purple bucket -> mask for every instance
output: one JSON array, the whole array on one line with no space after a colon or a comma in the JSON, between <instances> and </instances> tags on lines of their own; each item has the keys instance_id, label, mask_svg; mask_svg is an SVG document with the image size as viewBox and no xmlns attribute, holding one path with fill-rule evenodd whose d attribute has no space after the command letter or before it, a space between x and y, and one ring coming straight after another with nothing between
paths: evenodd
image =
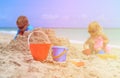
<instances>
[{"instance_id":1,"label":"purple bucket","mask_svg":"<svg viewBox=\"0 0 120 78\"><path fill-rule=\"evenodd\" d=\"M61 62L65 62L66 61L66 57L68 49L69 48L67 48L63 46L53 46L52 49L52 56L54 61Z\"/></svg>"}]
</instances>

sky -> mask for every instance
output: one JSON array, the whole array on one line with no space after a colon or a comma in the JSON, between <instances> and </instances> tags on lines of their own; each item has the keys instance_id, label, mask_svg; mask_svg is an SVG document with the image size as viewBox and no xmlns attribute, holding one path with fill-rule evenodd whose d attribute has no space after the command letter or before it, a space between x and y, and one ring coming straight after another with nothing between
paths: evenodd
<instances>
[{"instance_id":1,"label":"sky","mask_svg":"<svg viewBox=\"0 0 120 78\"><path fill-rule=\"evenodd\" d=\"M120 0L0 0L0 27L4 27L2 26L9 27L16 27L16 22L17 18L21 15L24 15L28 17L29 21L30 24L34 26L45 27L57 27L72 28L70 27L77 28L86 28L90 22L95 21L97 21L102 26L106 28L120 28L120 8L119 10L120 4Z\"/></svg>"}]
</instances>

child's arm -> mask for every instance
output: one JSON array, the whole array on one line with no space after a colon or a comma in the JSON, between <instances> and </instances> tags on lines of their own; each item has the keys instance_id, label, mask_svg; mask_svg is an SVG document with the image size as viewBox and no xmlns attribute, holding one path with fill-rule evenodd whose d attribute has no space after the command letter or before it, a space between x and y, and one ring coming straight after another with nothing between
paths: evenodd
<instances>
[{"instance_id":1,"label":"child's arm","mask_svg":"<svg viewBox=\"0 0 120 78\"><path fill-rule=\"evenodd\" d=\"M93 44L93 40L91 38L87 38L89 39L84 43L84 49L86 49L90 48L90 45Z\"/></svg>"},{"instance_id":2,"label":"child's arm","mask_svg":"<svg viewBox=\"0 0 120 78\"><path fill-rule=\"evenodd\" d=\"M103 40L103 44L108 44L109 41L108 37L104 34L102 34Z\"/></svg>"},{"instance_id":3,"label":"child's arm","mask_svg":"<svg viewBox=\"0 0 120 78\"><path fill-rule=\"evenodd\" d=\"M87 42L86 40L83 46L84 49L87 49L88 48L89 40L88 38Z\"/></svg>"},{"instance_id":4,"label":"child's arm","mask_svg":"<svg viewBox=\"0 0 120 78\"><path fill-rule=\"evenodd\" d=\"M102 34L103 40L103 49L105 50L106 47L109 41L108 37L104 34Z\"/></svg>"},{"instance_id":5,"label":"child's arm","mask_svg":"<svg viewBox=\"0 0 120 78\"><path fill-rule=\"evenodd\" d=\"M103 39L104 41L103 42L104 44L108 44L109 40L107 36L104 34L102 34Z\"/></svg>"},{"instance_id":6,"label":"child's arm","mask_svg":"<svg viewBox=\"0 0 120 78\"><path fill-rule=\"evenodd\" d=\"M14 41L16 39L20 31L21 30L17 30L17 32L14 38Z\"/></svg>"},{"instance_id":7,"label":"child's arm","mask_svg":"<svg viewBox=\"0 0 120 78\"><path fill-rule=\"evenodd\" d=\"M85 42L84 46L84 49L88 49L92 52L90 53L94 53L94 40L93 42L92 38L88 38L89 39Z\"/></svg>"}]
</instances>

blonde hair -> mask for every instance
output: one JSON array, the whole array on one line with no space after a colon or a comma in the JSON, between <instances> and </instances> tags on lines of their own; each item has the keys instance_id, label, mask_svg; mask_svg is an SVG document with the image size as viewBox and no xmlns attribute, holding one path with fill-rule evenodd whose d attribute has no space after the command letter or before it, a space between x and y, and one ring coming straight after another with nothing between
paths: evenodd
<instances>
[{"instance_id":1,"label":"blonde hair","mask_svg":"<svg viewBox=\"0 0 120 78\"><path fill-rule=\"evenodd\" d=\"M19 29L21 29L27 27L29 24L28 20L26 16L19 16L16 22L17 25Z\"/></svg>"},{"instance_id":2,"label":"blonde hair","mask_svg":"<svg viewBox=\"0 0 120 78\"><path fill-rule=\"evenodd\" d=\"M91 33L89 32L101 33L102 31L102 27L97 23L99 22L93 21L95 22L91 22L88 27L88 32Z\"/></svg>"}]
</instances>

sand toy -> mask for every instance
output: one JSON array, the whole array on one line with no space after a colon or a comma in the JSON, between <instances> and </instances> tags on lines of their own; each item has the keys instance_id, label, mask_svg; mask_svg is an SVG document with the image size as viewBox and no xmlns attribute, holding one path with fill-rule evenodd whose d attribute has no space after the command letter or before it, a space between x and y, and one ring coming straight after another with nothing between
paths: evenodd
<instances>
[{"instance_id":1,"label":"sand toy","mask_svg":"<svg viewBox=\"0 0 120 78\"><path fill-rule=\"evenodd\" d=\"M85 66L85 62L81 61L78 59L72 59L69 61L73 64L78 67Z\"/></svg>"},{"instance_id":2,"label":"sand toy","mask_svg":"<svg viewBox=\"0 0 120 78\"><path fill-rule=\"evenodd\" d=\"M86 49L82 51L83 53L83 54L87 55L91 55L91 53L90 49Z\"/></svg>"},{"instance_id":3,"label":"sand toy","mask_svg":"<svg viewBox=\"0 0 120 78\"><path fill-rule=\"evenodd\" d=\"M38 40L38 43L34 43L34 40L31 44L30 41L31 35L35 33L35 34L38 33L36 34L41 33L39 34L45 37L43 38L47 38L45 40L49 39L48 38L48 37L44 32L40 31L33 31L33 32L29 34L28 38L28 42L29 48L33 57L34 60L41 61L45 61L47 58L49 51L49 50L51 46L51 44L50 43L42 43L41 39L40 42L41 40L40 44ZM42 36L37 36L40 37ZM34 35L33 37L35 37ZM49 40L47 41L49 42Z\"/></svg>"},{"instance_id":4,"label":"sand toy","mask_svg":"<svg viewBox=\"0 0 120 78\"><path fill-rule=\"evenodd\" d=\"M112 54L97 54L98 57L102 59L117 59L117 56Z\"/></svg>"},{"instance_id":5,"label":"sand toy","mask_svg":"<svg viewBox=\"0 0 120 78\"><path fill-rule=\"evenodd\" d=\"M68 48L63 46L53 46L52 49L52 57L54 61L59 62L66 62L66 60Z\"/></svg>"}]
</instances>

